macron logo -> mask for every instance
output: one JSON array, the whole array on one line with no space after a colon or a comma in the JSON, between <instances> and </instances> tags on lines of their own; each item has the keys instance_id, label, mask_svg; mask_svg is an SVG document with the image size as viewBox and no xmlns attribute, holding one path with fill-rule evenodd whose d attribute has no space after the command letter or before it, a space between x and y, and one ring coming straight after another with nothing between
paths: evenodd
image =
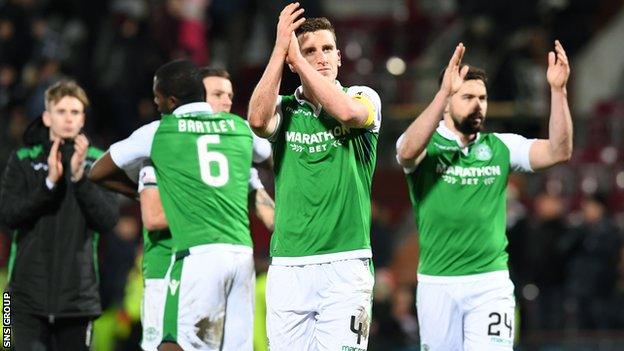
<instances>
[{"instance_id":1,"label":"macron logo","mask_svg":"<svg viewBox=\"0 0 624 351\"><path fill-rule=\"evenodd\" d=\"M174 279L169 282L169 286L171 295L175 295L178 287L179 287L180 282L177 280Z\"/></svg>"}]
</instances>

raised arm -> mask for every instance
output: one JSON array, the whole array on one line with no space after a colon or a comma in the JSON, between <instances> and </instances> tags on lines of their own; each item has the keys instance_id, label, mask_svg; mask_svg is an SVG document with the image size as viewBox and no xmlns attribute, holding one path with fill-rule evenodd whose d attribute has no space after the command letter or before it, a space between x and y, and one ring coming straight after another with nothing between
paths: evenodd
<instances>
[{"instance_id":1,"label":"raised arm","mask_svg":"<svg viewBox=\"0 0 624 351\"><path fill-rule=\"evenodd\" d=\"M135 198L137 194L136 189L136 182L138 175L138 170L142 161L149 158L154 135L159 126L160 121L154 121L138 129L127 138L111 145L108 151L95 162L91 169L88 176L90 180L114 191ZM132 179L128 176L128 172L133 169Z\"/></svg>"},{"instance_id":2,"label":"raised arm","mask_svg":"<svg viewBox=\"0 0 624 351\"><path fill-rule=\"evenodd\" d=\"M529 155L530 164L533 170L541 170L562 162L568 161L572 154L572 145L573 137L571 113L569 108L567 96L567 83L570 73L570 69L569 62L564 49L558 39L555 43L555 51L548 54L548 64L547 79L551 89L551 105L549 125L549 138L535 141L531 147Z\"/></svg>"},{"instance_id":3,"label":"raised arm","mask_svg":"<svg viewBox=\"0 0 624 351\"><path fill-rule=\"evenodd\" d=\"M465 52L465 48L462 43L458 43L445 71L440 89L426 109L414 120L403 134L401 138L397 143L397 158L400 164L407 168L414 167L421 161L424 156L424 151L426 146L437 127L449 99L460 87L468 71L468 66L461 67L461 60Z\"/></svg>"},{"instance_id":4,"label":"raised arm","mask_svg":"<svg viewBox=\"0 0 624 351\"><path fill-rule=\"evenodd\" d=\"M268 137L274 133L278 125L278 116L276 112L276 102L278 98L284 64L288 50L291 33L302 24L305 18L296 19L304 12L303 8L299 8L299 3L291 3L284 8L280 15L277 27L276 41L268 64L260 80L254 90L250 99L248 111L248 120L253 131L258 135L264 137Z\"/></svg>"},{"instance_id":5,"label":"raised arm","mask_svg":"<svg viewBox=\"0 0 624 351\"><path fill-rule=\"evenodd\" d=\"M364 97L358 96L354 98L347 95L341 88L318 72L304 57L301 51L296 35L292 33L290 39L290 43L287 60L292 70L299 75L302 85L308 89L307 93L311 94L323 107L330 115L346 126L356 128L366 128L373 124L376 113L373 102ZM334 46L331 50L338 50ZM330 50L330 48L324 49L322 50Z\"/></svg>"}]
</instances>

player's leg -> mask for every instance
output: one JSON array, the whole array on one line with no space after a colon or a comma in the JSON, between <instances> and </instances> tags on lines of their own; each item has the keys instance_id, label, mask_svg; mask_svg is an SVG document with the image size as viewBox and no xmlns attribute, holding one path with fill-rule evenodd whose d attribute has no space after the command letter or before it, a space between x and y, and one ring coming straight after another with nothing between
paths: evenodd
<instances>
[{"instance_id":1,"label":"player's leg","mask_svg":"<svg viewBox=\"0 0 624 351\"><path fill-rule=\"evenodd\" d=\"M11 329L13 341L13 348L16 350L23 350L44 351L48 349L51 337L49 324L46 318L24 313L13 313L11 317Z\"/></svg>"},{"instance_id":2,"label":"player's leg","mask_svg":"<svg viewBox=\"0 0 624 351\"><path fill-rule=\"evenodd\" d=\"M235 270L232 280L231 288L226 298L226 312L223 343L223 351L253 351L253 331L254 309L255 283L255 271L252 253L237 253L234 258L235 260Z\"/></svg>"},{"instance_id":3,"label":"player's leg","mask_svg":"<svg viewBox=\"0 0 624 351\"><path fill-rule=\"evenodd\" d=\"M141 348L146 351L156 351L162 339L163 317L167 292L167 279L145 279L141 315L142 333Z\"/></svg>"},{"instance_id":4,"label":"player's leg","mask_svg":"<svg viewBox=\"0 0 624 351\"><path fill-rule=\"evenodd\" d=\"M178 335L177 342L184 350L221 350L223 345L226 305L226 293L231 290L233 276L235 269L235 259L238 253L218 249L199 253L193 253L185 257L179 288L180 292L180 303L178 307ZM251 325L247 327L251 329Z\"/></svg>"},{"instance_id":5,"label":"player's leg","mask_svg":"<svg viewBox=\"0 0 624 351\"><path fill-rule=\"evenodd\" d=\"M158 347L158 351L171 351L182 350L178 344L179 333L178 320L180 301L180 291L179 287L182 274L182 270L184 265L184 259L179 259L174 261L170 267L166 277L167 291L165 299L165 304L163 316L162 339Z\"/></svg>"},{"instance_id":6,"label":"player's leg","mask_svg":"<svg viewBox=\"0 0 624 351\"><path fill-rule=\"evenodd\" d=\"M266 290L267 318L267 334L271 351L309 350L311 349L315 324L316 306L319 299L312 287L318 283L316 274L310 266L280 266L270 265L268 272Z\"/></svg>"},{"instance_id":7,"label":"player's leg","mask_svg":"<svg viewBox=\"0 0 624 351\"><path fill-rule=\"evenodd\" d=\"M351 259L318 265L324 276L325 283L319 286L319 295L323 296L315 330L314 350L353 350L362 351L367 350L371 318L372 296L374 281L374 276L371 269L369 259Z\"/></svg>"},{"instance_id":8,"label":"player's leg","mask_svg":"<svg viewBox=\"0 0 624 351\"><path fill-rule=\"evenodd\" d=\"M453 294L453 290L457 288L457 284L441 284L429 282L425 282L421 280L418 284L416 300L417 313L420 331L421 350L438 350L459 351L463 350L462 312Z\"/></svg>"},{"instance_id":9,"label":"player's leg","mask_svg":"<svg viewBox=\"0 0 624 351\"><path fill-rule=\"evenodd\" d=\"M473 292L468 300L469 304L464 321L464 349L468 351L513 350L515 300L513 294L513 283L507 278L496 278L467 284L465 289Z\"/></svg>"},{"instance_id":10,"label":"player's leg","mask_svg":"<svg viewBox=\"0 0 624 351\"><path fill-rule=\"evenodd\" d=\"M90 349L92 337L93 321L89 318L83 317L81 318L61 318L55 321L53 328L54 330L52 339L55 346L50 349L54 350L74 350L78 351L82 350L86 351Z\"/></svg>"}]
</instances>

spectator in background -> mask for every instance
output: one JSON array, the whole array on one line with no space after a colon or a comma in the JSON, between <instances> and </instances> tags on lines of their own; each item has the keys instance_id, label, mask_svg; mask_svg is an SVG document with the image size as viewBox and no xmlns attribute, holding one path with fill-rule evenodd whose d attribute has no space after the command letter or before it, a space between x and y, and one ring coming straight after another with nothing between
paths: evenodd
<instances>
[{"instance_id":1,"label":"spectator in background","mask_svg":"<svg viewBox=\"0 0 624 351\"><path fill-rule=\"evenodd\" d=\"M63 78L63 75L60 68L60 62L55 59L43 59L25 67L25 76L23 89L27 90L25 98L26 111L26 115L29 121L37 120L46 108L45 103L45 92L49 87Z\"/></svg>"},{"instance_id":2,"label":"spectator in background","mask_svg":"<svg viewBox=\"0 0 624 351\"><path fill-rule=\"evenodd\" d=\"M96 83L100 112L109 117L100 121L100 127L104 129L114 128L111 132L113 139L125 137L138 127L137 115L139 114L138 105L141 97L148 95L149 91L144 83L151 81L151 75L159 63L149 42L146 30L147 9L143 7L132 7L122 6L116 3L109 17L103 24L95 45L92 66L94 74L97 78Z\"/></svg>"},{"instance_id":3,"label":"spectator in background","mask_svg":"<svg viewBox=\"0 0 624 351\"><path fill-rule=\"evenodd\" d=\"M29 41L25 24L26 22L25 12L16 5L11 3L4 5L0 2L0 62L8 63L20 69L24 62L23 58L28 56L28 45L23 44Z\"/></svg>"},{"instance_id":4,"label":"spectator in background","mask_svg":"<svg viewBox=\"0 0 624 351\"><path fill-rule=\"evenodd\" d=\"M510 179L507 185L506 225L508 242L509 264L510 277L514 283L516 288L516 296L519 296L519 291L526 282L530 269L528 266L528 251L526 243L527 227L527 210L520 200L520 187L517 181Z\"/></svg>"},{"instance_id":5,"label":"spectator in background","mask_svg":"<svg viewBox=\"0 0 624 351\"><path fill-rule=\"evenodd\" d=\"M373 320L371 326L371 341L369 346L369 350L380 350L388 348L392 350L407 350L409 346L416 348L418 336L418 326L414 304L413 286L405 285L398 285L388 270L376 271L373 306Z\"/></svg>"},{"instance_id":6,"label":"spectator in background","mask_svg":"<svg viewBox=\"0 0 624 351\"><path fill-rule=\"evenodd\" d=\"M28 124L28 123L23 110L20 105L14 105L5 110L0 110L0 170L4 170L11 154L21 143L22 136Z\"/></svg>"},{"instance_id":7,"label":"spectator in background","mask_svg":"<svg viewBox=\"0 0 624 351\"><path fill-rule=\"evenodd\" d=\"M512 174L507 184L506 227L508 243L507 251L509 255L509 270L510 278L514 284L514 295L521 311L519 327L525 330L527 325L526 321L527 311L527 300L523 298L522 289L527 285L531 271L529 264L529 250L527 241L528 225L528 212L524 204L520 201L522 188L522 178Z\"/></svg>"},{"instance_id":8,"label":"spectator in background","mask_svg":"<svg viewBox=\"0 0 624 351\"><path fill-rule=\"evenodd\" d=\"M89 102L84 90L73 81L61 81L48 89L45 94L46 109L42 118L33 122L24 134L24 147L13 153L5 170L0 193L0 220L14 230L8 290L12 298L12 323L15 349L20 350L85 350L89 348L92 322L101 312L96 255L99 232L105 232L111 229L117 221L117 206L114 197L87 179L85 173L101 151L89 145L88 139L81 132L85 119L84 111Z\"/></svg>"},{"instance_id":9,"label":"spectator in background","mask_svg":"<svg viewBox=\"0 0 624 351\"><path fill-rule=\"evenodd\" d=\"M574 329L610 329L614 327L614 313L615 309L613 305L617 272L617 265L622 244L621 235L618 229L608 216L606 197L600 193L583 198L581 205L582 222L570 230L566 238L566 247L569 253L569 262L567 266L566 284L567 304L571 318L568 327Z\"/></svg>"},{"instance_id":10,"label":"spectator in background","mask_svg":"<svg viewBox=\"0 0 624 351\"><path fill-rule=\"evenodd\" d=\"M127 278L129 272L135 263L135 259L139 248L141 229L140 224L136 216L126 209L126 213L122 213L117 224L112 231L103 245L101 250L103 266L101 270L101 276L102 308L105 309L112 305L120 306L123 301Z\"/></svg>"},{"instance_id":11,"label":"spectator in background","mask_svg":"<svg viewBox=\"0 0 624 351\"><path fill-rule=\"evenodd\" d=\"M206 38L206 24L205 16L211 1L207 0L178 0L174 1L168 0L167 5L174 17L178 18L178 35L177 39L178 45L177 49L185 56L188 56L196 65L205 65L209 61L208 52L208 44ZM234 20L230 17L229 20Z\"/></svg>"},{"instance_id":12,"label":"spectator in background","mask_svg":"<svg viewBox=\"0 0 624 351\"><path fill-rule=\"evenodd\" d=\"M528 328L534 329L559 330L563 327L563 292L565 276L566 256L563 240L566 231L565 214L565 206L561 197L553 194L542 193L535 198L534 218L524 240L528 242L530 255L528 264L530 268L529 279L538 289L536 300L537 308L536 315L527 316Z\"/></svg>"},{"instance_id":13,"label":"spectator in background","mask_svg":"<svg viewBox=\"0 0 624 351\"><path fill-rule=\"evenodd\" d=\"M0 63L0 111L6 108L14 97L14 92L17 80L17 72L15 68L11 65L5 64Z\"/></svg>"},{"instance_id":14,"label":"spectator in background","mask_svg":"<svg viewBox=\"0 0 624 351\"><path fill-rule=\"evenodd\" d=\"M371 242L372 249L375 253L375 257L373 259L375 270L388 267L390 265L395 248L396 237L392 235L392 229L391 225L392 221L389 209L385 207L377 201L373 200L371 203Z\"/></svg>"}]
</instances>

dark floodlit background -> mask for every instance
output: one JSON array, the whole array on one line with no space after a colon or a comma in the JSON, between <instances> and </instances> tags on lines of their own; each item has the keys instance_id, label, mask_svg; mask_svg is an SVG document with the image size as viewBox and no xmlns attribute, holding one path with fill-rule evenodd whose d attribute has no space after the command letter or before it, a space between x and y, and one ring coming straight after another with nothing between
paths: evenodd
<instances>
[{"instance_id":1,"label":"dark floodlit background","mask_svg":"<svg viewBox=\"0 0 624 351\"><path fill-rule=\"evenodd\" d=\"M376 175L374 181L372 242L375 256L376 280L370 350L418 350L418 326L414 304L418 251L416 231L401 169L394 160L394 141L436 93L438 75L460 40L468 47L464 60L489 72L487 130L519 133L529 137L546 137L550 98L546 75L547 54L556 38L562 41L573 67L568 90L575 128L574 153L571 162L539 174L517 174L510 179L508 197L508 227L510 266L518 303L516 321L518 350L624 350L624 259L622 252L624 217L624 2L615 0L533 0L511 1L473 0L300 0L308 17L327 16L336 26L342 59L339 78L343 85L369 85L381 95L383 118ZM93 144L104 149L138 127L158 117L151 95L152 75L158 66L174 58L187 57L199 64L230 69L235 90L234 112L245 117L247 102L272 49L278 13L287 2L252 0L0 0L0 170L4 168L10 152L21 144L21 134L30 121L39 117L44 109L43 91L61 77L72 77L84 86L91 100L86 130ZM139 327L141 225L137 204L126 200L122 205L122 218L113 232L103 235L100 247L101 285L105 312L96 325L96 350L137 350ZM259 274L266 265L269 234L255 219L252 223ZM11 237L8 229L0 227L0 262L5 282ZM281 93L290 94L299 85L296 75L286 72ZM269 191L273 192L271 173L263 170L262 177Z\"/></svg>"}]
</instances>

